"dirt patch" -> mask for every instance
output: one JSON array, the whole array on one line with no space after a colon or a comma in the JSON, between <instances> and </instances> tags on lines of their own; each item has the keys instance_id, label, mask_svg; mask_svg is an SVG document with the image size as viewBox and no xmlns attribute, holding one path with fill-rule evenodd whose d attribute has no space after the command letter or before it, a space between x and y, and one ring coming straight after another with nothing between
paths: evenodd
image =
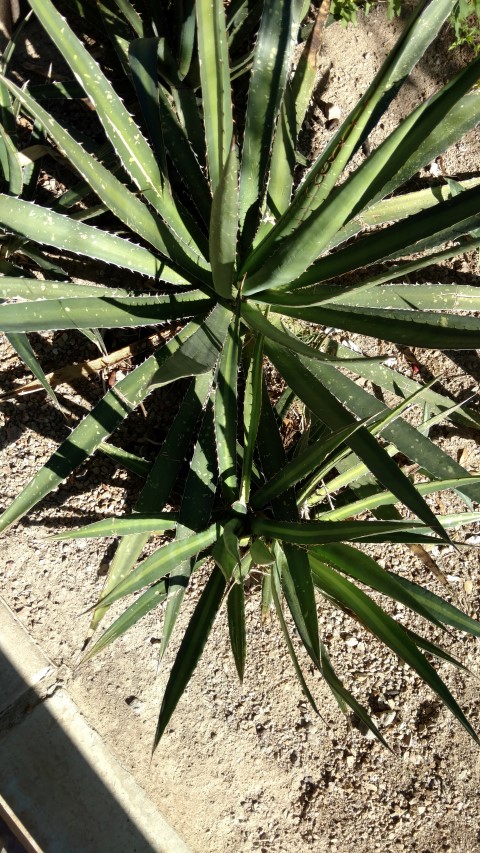
<instances>
[{"instance_id":1,"label":"dirt patch","mask_svg":"<svg viewBox=\"0 0 480 853\"><path fill-rule=\"evenodd\" d=\"M340 675L372 712L392 748L392 754L347 725L317 673L310 672L309 682L323 715L318 720L304 700L276 624L259 623L259 589L253 583L247 601L249 651L244 686L238 687L224 618L218 619L205 654L152 760L150 752L161 696L175 648L157 673L162 608L147 617L116 644L79 671L73 672L90 620L85 611L98 598L103 582L101 574L112 553L113 543L48 543L46 534L104 515L120 514L131 507L140 483L134 476L118 472L109 460L98 454L3 538L0 592L59 668L75 701L190 846L199 853L232 850L299 851L411 851L429 853L459 849L468 853L479 850L480 752L418 678L353 623L322 603L319 612L320 628ZM319 99L340 105L343 116L363 92L394 39L399 23L387 23L380 9L356 29L333 26L326 34ZM15 496L70 430L68 422L39 394L4 404L1 409L3 448L0 469L4 505ZM478 550L441 548L433 555L449 582L448 596L472 616L480 615ZM445 39L423 61L380 131L387 132L407 110L464 61L464 56L448 53ZM426 355L416 352L419 363L441 380L455 398L478 389L478 361L473 354ZM444 155L437 168L452 176L478 171L480 148L479 132L473 132ZM443 664L437 668L480 732L478 681ZM442 446L470 470L480 470L480 455L473 433L448 427L437 434ZM379 548L376 553L387 565L445 595L444 591L408 550ZM101 382L90 381L72 389L60 386L60 396L75 420L81 418L102 392ZM62 334L32 341L42 349L45 368L69 363L72 339ZM176 406L166 389L146 400L146 418L160 423L158 441ZM450 651L476 671L477 642L452 635L443 639ZM1 351L2 386L28 377L5 341ZM135 451L148 455L147 424L141 412L128 420ZM310 116L314 147L319 148L330 135L320 106ZM204 580L200 574L194 578L176 638L180 637ZM461 280L478 281L472 259L461 258L450 267ZM401 370L411 369L401 353L394 352ZM391 612L403 620L402 608L396 605ZM446 513L449 504L435 507Z\"/></svg>"}]
</instances>

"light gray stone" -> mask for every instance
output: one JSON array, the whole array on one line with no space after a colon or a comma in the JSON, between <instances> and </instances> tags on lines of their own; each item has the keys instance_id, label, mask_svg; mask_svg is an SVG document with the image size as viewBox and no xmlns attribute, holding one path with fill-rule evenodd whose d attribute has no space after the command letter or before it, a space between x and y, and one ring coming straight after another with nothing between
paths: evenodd
<instances>
[{"instance_id":1,"label":"light gray stone","mask_svg":"<svg viewBox=\"0 0 480 853\"><path fill-rule=\"evenodd\" d=\"M48 693L55 683L55 668L43 652L31 638L14 614L2 599L0 599L0 728L12 725L19 720L24 713L29 710Z\"/></svg>"},{"instance_id":2,"label":"light gray stone","mask_svg":"<svg viewBox=\"0 0 480 853\"><path fill-rule=\"evenodd\" d=\"M0 734L0 791L11 808L26 827L40 847L50 853L149 853L188 853L188 848L172 829L133 778L121 765L81 714L65 690L59 689L52 696L36 706L20 723Z\"/></svg>"}]
</instances>

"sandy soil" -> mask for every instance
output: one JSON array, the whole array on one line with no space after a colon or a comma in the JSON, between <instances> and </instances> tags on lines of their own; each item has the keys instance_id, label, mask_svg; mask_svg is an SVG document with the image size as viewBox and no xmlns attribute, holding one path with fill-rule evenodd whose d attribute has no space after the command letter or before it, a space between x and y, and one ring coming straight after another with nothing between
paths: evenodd
<instances>
[{"instance_id":1,"label":"sandy soil","mask_svg":"<svg viewBox=\"0 0 480 853\"><path fill-rule=\"evenodd\" d=\"M228 644L225 618L218 621L204 657L151 763L150 752L159 704L174 651L157 674L158 642L161 635L161 613L155 612L89 665L74 671L90 617L83 612L97 599L113 543L48 543L44 535L104 515L118 514L132 506L140 481L117 471L110 461L98 455L57 490L27 520L8 531L2 543L0 592L60 669L60 673L79 706L196 853L261 850L288 853L311 850L338 853L405 850L426 853L460 849L464 853L479 851L480 751L415 675L347 619L323 605L319 608L320 627L340 674L372 712L391 746L391 753L346 724L317 673L310 672L310 682L323 716L317 720L302 695L275 623L260 624L258 587L253 582L247 603L249 651L244 686L238 686ZM69 430L61 414L40 394L2 404L0 412L3 450L0 465L2 503L7 504L46 459ZM387 24L381 10L357 28L330 27L326 36L320 99L338 104L344 114L364 89L393 41L397 24ZM448 578L448 597L472 615L480 615L478 551L443 548L432 555ZM431 92L465 57L448 53L443 41L433 49L407 85L401 103L384 122L383 133L419 98ZM426 356L417 350L419 364L442 378L443 386L457 399L478 388L479 364L474 353ZM152 455L146 436L149 422L157 424L157 437L171 418L175 402L169 390L147 400L147 419L139 412L128 421L134 451ZM441 664L438 669L480 732L479 680ZM473 433L451 428L437 430L438 441L470 470L480 470L480 453ZM445 155L439 167L451 175L478 170L480 139L474 132ZM445 592L408 550L378 548L376 556L443 595ZM74 419L79 419L102 392L101 383L91 382L60 388L62 399ZM34 338L46 369L69 363L72 339L60 334ZM447 647L478 674L477 642L451 634ZM2 386L28 378L12 350L2 341ZM328 136L321 107L314 109L311 120L315 147ZM471 263L461 258L452 266L459 281L478 281ZM195 577L177 638L195 602L203 577ZM400 370L410 370L408 362L395 350ZM402 607L391 608L403 621ZM432 505L445 512L451 504Z\"/></svg>"}]
</instances>

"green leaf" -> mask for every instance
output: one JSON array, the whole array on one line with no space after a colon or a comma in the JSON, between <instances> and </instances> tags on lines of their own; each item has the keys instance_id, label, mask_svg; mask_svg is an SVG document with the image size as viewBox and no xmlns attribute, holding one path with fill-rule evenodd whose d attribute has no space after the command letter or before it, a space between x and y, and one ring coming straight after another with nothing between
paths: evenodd
<instances>
[{"instance_id":1,"label":"green leaf","mask_svg":"<svg viewBox=\"0 0 480 853\"><path fill-rule=\"evenodd\" d=\"M153 464L148 466L148 477L134 508L135 512L142 513L153 512L164 506L169 497L191 441L191 437L211 389L212 377L207 373L192 380L171 427ZM148 533L137 533L121 540L109 569L103 592L104 595L125 578L134 566L148 539ZM100 607L95 610L90 627L91 634L95 630L107 608ZM102 450L105 445L99 445Z\"/></svg>"},{"instance_id":2,"label":"green leaf","mask_svg":"<svg viewBox=\"0 0 480 853\"><path fill-rule=\"evenodd\" d=\"M118 518L106 518L86 525L80 528L70 530L47 538L56 541L71 539L94 538L117 536L124 536L133 534L156 533L174 529L178 520L178 513L165 512L155 515L136 513Z\"/></svg>"},{"instance_id":3,"label":"green leaf","mask_svg":"<svg viewBox=\"0 0 480 853\"><path fill-rule=\"evenodd\" d=\"M57 398L35 354L26 334L15 332L7 332L6 336L11 346L12 346L28 368L39 382L57 407L60 407ZM0 315L3 310L5 306L0 306Z\"/></svg>"},{"instance_id":4,"label":"green leaf","mask_svg":"<svg viewBox=\"0 0 480 853\"><path fill-rule=\"evenodd\" d=\"M285 556L280 548L277 544L277 562L274 568L274 575L271 585L271 590L275 608L289 653L298 679L302 689L311 706L316 714L320 715L315 701L307 684L297 657L295 651L285 620L283 613L280 599L281 577L281 572L282 568L285 563Z\"/></svg>"},{"instance_id":5,"label":"green leaf","mask_svg":"<svg viewBox=\"0 0 480 853\"><path fill-rule=\"evenodd\" d=\"M153 465L147 460L108 442L102 442L97 449L115 461L126 470L131 472L143 478L147 477Z\"/></svg>"},{"instance_id":6,"label":"green leaf","mask_svg":"<svg viewBox=\"0 0 480 853\"><path fill-rule=\"evenodd\" d=\"M283 544L282 549L285 559L282 563L282 585L286 600L296 626L307 652L316 666L320 667L320 649L318 633L318 622L314 589L307 552L295 546L294 540L289 540L294 544L289 544L288 540L282 540ZM294 523L272 521L272 525L289 526ZM252 524L253 531L256 520Z\"/></svg>"},{"instance_id":7,"label":"green leaf","mask_svg":"<svg viewBox=\"0 0 480 853\"><path fill-rule=\"evenodd\" d=\"M327 246L334 235L346 222L360 212L372 199L376 197L388 182L404 165L436 124L440 122L451 107L477 80L480 68L480 58L463 71L425 104L420 106L396 128L393 132L359 168L316 209L290 234L287 240L283 240L258 271L249 276L244 286L244 294L251 294L268 287L290 286L291 282L300 276ZM476 188L461 195L477 193ZM438 206L436 210L443 208L451 201ZM275 233L274 228L267 239ZM478 214L478 206L474 213Z\"/></svg>"},{"instance_id":8,"label":"green leaf","mask_svg":"<svg viewBox=\"0 0 480 853\"><path fill-rule=\"evenodd\" d=\"M22 105L43 127L88 185L108 208L123 222L166 256L183 265L193 273L201 275L204 269L204 278L208 266L190 246L191 238L183 233L179 238L173 237L171 232L160 217L150 211L148 207L115 176L112 169L102 164L92 156L46 111L28 93L4 78L4 82Z\"/></svg>"},{"instance_id":9,"label":"green leaf","mask_svg":"<svg viewBox=\"0 0 480 853\"><path fill-rule=\"evenodd\" d=\"M22 171L18 157L18 153L10 137L0 123L0 165L3 171L5 179L9 185L9 190L10 194L17 196L22 193L23 185L23 178Z\"/></svg>"},{"instance_id":10,"label":"green leaf","mask_svg":"<svg viewBox=\"0 0 480 853\"><path fill-rule=\"evenodd\" d=\"M210 256L214 286L217 293L225 299L231 299L234 277L236 258L236 248L238 224L238 154L236 145L232 138L232 144L213 196L210 223Z\"/></svg>"},{"instance_id":11,"label":"green leaf","mask_svg":"<svg viewBox=\"0 0 480 853\"><path fill-rule=\"evenodd\" d=\"M16 199L0 194L0 226L33 241L135 271L152 278L178 284L189 283L184 276L177 272L162 259L143 247L90 225L84 224L33 203Z\"/></svg>"},{"instance_id":12,"label":"green leaf","mask_svg":"<svg viewBox=\"0 0 480 853\"><path fill-rule=\"evenodd\" d=\"M288 306L272 306L272 311L297 317L309 322L359 333L377 338L380 327L383 339L399 344L428 348L449 349L474 349L478 344L480 332L480 320L472 317L429 311L422 311L375 308L331 305L312 308L292 308Z\"/></svg>"},{"instance_id":13,"label":"green leaf","mask_svg":"<svg viewBox=\"0 0 480 853\"><path fill-rule=\"evenodd\" d=\"M196 31L196 3L192 0L177 0L173 8L176 18L176 22L180 33L178 49L178 65L180 78L184 79L188 73L192 62Z\"/></svg>"},{"instance_id":14,"label":"green leaf","mask_svg":"<svg viewBox=\"0 0 480 853\"><path fill-rule=\"evenodd\" d=\"M249 87L245 130L240 177L240 222L242 230L242 242L245 250L249 248L257 228L264 194L275 126L283 98L293 56L294 42L302 4L297 0L265 0L255 52Z\"/></svg>"},{"instance_id":15,"label":"green leaf","mask_svg":"<svg viewBox=\"0 0 480 853\"><path fill-rule=\"evenodd\" d=\"M312 98L318 66L318 59L323 40L323 33L330 4L329 0L322 0L317 12L314 25L305 44L290 85L286 89L281 111L276 130L272 154L268 190L268 201L270 209L277 217L287 209L290 198L296 161L296 141Z\"/></svg>"},{"instance_id":16,"label":"green leaf","mask_svg":"<svg viewBox=\"0 0 480 853\"><path fill-rule=\"evenodd\" d=\"M201 532L180 540L175 540L160 548L136 566L134 570L108 593L100 598L98 604L104 607L108 607L115 601L162 579L168 574L174 572L181 562L205 550L214 543L223 531L219 524L213 524ZM172 574L169 581L172 582Z\"/></svg>"},{"instance_id":17,"label":"green leaf","mask_svg":"<svg viewBox=\"0 0 480 853\"><path fill-rule=\"evenodd\" d=\"M299 546L306 546L330 543L340 541L359 541L365 542L378 541L388 541L399 532L408 531L424 531L426 526L409 521L307 521L303 522L281 521L266 518L254 517L250 523L251 532L256 535L271 538L279 539L283 542ZM301 555L306 552L297 550Z\"/></svg>"},{"instance_id":18,"label":"green leaf","mask_svg":"<svg viewBox=\"0 0 480 853\"><path fill-rule=\"evenodd\" d=\"M268 566L274 564L275 558L271 551L261 539L254 539L250 546L250 552L253 564L263 566Z\"/></svg>"},{"instance_id":19,"label":"green leaf","mask_svg":"<svg viewBox=\"0 0 480 853\"><path fill-rule=\"evenodd\" d=\"M397 580L397 575L388 572L367 554L349 545L338 542L334 542L328 545L314 546L309 549L309 556L311 567L317 562L329 565L360 582L403 604L437 626L441 626L441 621L426 607L405 589Z\"/></svg>"},{"instance_id":20,"label":"green leaf","mask_svg":"<svg viewBox=\"0 0 480 853\"><path fill-rule=\"evenodd\" d=\"M41 300L30 302L19 302L0 306L0 328L6 333L29 332L46 330L106 328L155 325L162 322L205 314L212 308L212 300L199 291L190 292L165 296L152 296L124 297L104 296L97 298L92 296Z\"/></svg>"},{"instance_id":21,"label":"green leaf","mask_svg":"<svg viewBox=\"0 0 480 853\"><path fill-rule=\"evenodd\" d=\"M228 329L226 341L219 360L216 384L215 404L215 431L220 480L225 501L230 504L238 498L237 459L236 445L237 435L237 381L239 350L239 318L237 314L232 320Z\"/></svg>"},{"instance_id":22,"label":"green leaf","mask_svg":"<svg viewBox=\"0 0 480 853\"><path fill-rule=\"evenodd\" d=\"M480 622L472 618L447 601L424 587L414 583L399 575L395 575L397 582L407 591L409 595L417 600L423 608L428 609L432 617L437 619L445 624L474 636L480 637Z\"/></svg>"},{"instance_id":23,"label":"green leaf","mask_svg":"<svg viewBox=\"0 0 480 853\"><path fill-rule=\"evenodd\" d=\"M254 351L249 366L245 385L244 408L244 448L240 495L240 501L246 506L249 501L253 458L257 440L257 433L261 414L263 365L263 335L258 335L255 342Z\"/></svg>"},{"instance_id":24,"label":"green leaf","mask_svg":"<svg viewBox=\"0 0 480 853\"><path fill-rule=\"evenodd\" d=\"M332 510L327 510L322 513L322 518L330 520L342 520L359 514L367 510L371 510L383 505L390 505L396 502L396 496L391 492L378 492L350 503L343 507L339 507ZM422 496L449 489L456 490L460 489L464 486L475 485L480 481L480 476L467 476L467 477L421 483L415 483L415 487Z\"/></svg>"},{"instance_id":25,"label":"green leaf","mask_svg":"<svg viewBox=\"0 0 480 853\"><path fill-rule=\"evenodd\" d=\"M473 187L460 197L451 198L431 208L406 218L374 233L366 236L350 245L320 259L295 281L290 280L289 287L302 287L340 275L378 261L407 255L424 247L432 248L472 232L477 221L480 208L480 187Z\"/></svg>"},{"instance_id":26,"label":"green leaf","mask_svg":"<svg viewBox=\"0 0 480 853\"><path fill-rule=\"evenodd\" d=\"M158 100L158 58L157 60L159 38L141 38L129 42L129 62L134 83L142 111L149 133L153 148L160 166L160 172L162 180L162 190L168 179L166 156Z\"/></svg>"},{"instance_id":27,"label":"green leaf","mask_svg":"<svg viewBox=\"0 0 480 853\"><path fill-rule=\"evenodd\" d=\"M167 595L167 585L165 581L160 581L148 589L113 622L111 626L107 629L83 657L82 663L86 663L90 659L101 651L112 642L122 635L154 608L164 601Z\"/></svg>"},{"instance_id":28,"label":"green leaf","mask_svg":"<svg viewBox=\"0 0 480 853\"><path fill-rule=\"evenodd\" d=\"M288 383L312 412L332 430L342 429L353 423L353 418L348 412L318 379L317 367L324 367L318 362L311 362L308 370L302 359L288 358L285 350L269 342L266 346L267 353ZM450 541L428 505L417 492L412 484L384 449L363 426L356 430L346 441L352 449L365 463L377 479L391 491L429 527L445 541Z\"/></svg>"},{"instance_id":29,"label":"green leaf","mask_svg":"<svg viewBox=\"0 0 480 853\"><path fill-rule=\"evenodd\" d=\"M31 5L38 18L69 65L95 107L99 118L124 167L140 191L163 218L174 238L175 242L182 241L183 246L191 249L191 257L199 263L200 259L181 212L177 207L173 198L163 186L161 173L153 152L116 92L91 56L49 0L32 0Z\"/></svg>"},{"instance_id":30,"label":"green leaf","mask_svg":"<svg viewBox=\"0 0 480 853\"><path fill-rule=\"evenodd\" d=\"M193 457L191 461L180 508L179 520L176 532L176 540L179 542L190 536L192 531L200 532L210 519L218 481L214 428L213 400L211 391L199 430ZM179 561L174 575L170 581L169 594L165 613L162 640L159 653L162 658L169 643L195 562L197 554L192 554L190 559Z\"/></svg>"},{"instance_id":31,"label":"green leaf","mask_svg":"<svg viewBox=\"0 0 480 853\"><path fill-rule=\"evenodd\" d=\"M336 449L345 442L352 433L361 426L365 425L365 420L356 423L342 430L335 432L327 438L322 437L307 447L304 453L294 457L259 489L253 496L250 503L253 509L257 510L266 506L271 500L309 475Z\"/></svg>"},{"instance_id":32,"label":"green leaf","mask_svg":"<svg viewBox=\"0 0 480 853\"><path fill-rule=\"evenodd\" d=\"M190 679L201 656L215 619L222 603L226 583L221 571L215 567L200 598L192 616L182 641L169 677L162 703L154 741L154 749L158 744L174 710Z\"/></svg>"},{"instance_id":33,"label":"green leaf","mask_svg":"<svg viewBox=\"0 0 480 853\"><path fill-rule=\"evenodd\" d=\"M198 47L207 151L207 155L211 186L214 196L219 184L232 148L233 126L228 53L224 6L222 0L197 0L195 5L196 9L198 30ZM235 167L232 160L229 171ZM229 185L230 181L224 177L224 181ZM222 193L230 191L225 188Z\"/></svg>"},{"instance_id":34,"label":"green leaf","mask_svg":"<svg viewBox=\"0 0 480 853\"><path fill-rule=\"evenodd\" d=\"M318 665L320 649L317 615L312 581L306 552L290 544L286 544L279 555L276 550L277 565L280 559L283 588L287 602L303 645L314 662ZM258 450L264 475L267 480L281 467L285 464L285 454L274 413L270 403L265 385L262 387L262 406L257 437ZM272 501L272 509L276 518L296 520L298 516L294 492L290 489Z\"/></svg>"},{"instance_id":35,"label":"green leaf","mask_svg":"<svg viewBox=\"0 0 480 853\"><path fill-rule=\"evenodd\" d=\"M386 426L383 432L383 438L394 444L396 448L408 458L417 463L434 478L441 480L467 476L468 472L447 454L411 424L399 418ZM370 417L383 411L383 404L349 378L341 373L330 365L317 363L309 367L319 376L323 385L342 403L353 411L360 418ZM384 373L367 371L363 365L359 373L367 376L383 387L389 387L384 374L389 373L388 379L394 393L402 388L408 394L418 391L418 383L412 382L406 386L407 378L396 372L389 372L386 367ZM479 500L480 491L477 485L462 487L462 492L474 500ZM426 387L423 394L424 398L430 401L436 393ZM439 395L434 399L446 404L448 399ZM388 486L389 491L394 491ZM371 365L377 367L381 365Z\"/></svg>"},{"instance_id":36,"label":"green leaf","mask_svg":"<svg viewBox=\"0 0 480 853\"><path fill-rule=\"evenodd\" d=\"M115 385L94 408L90 414L80 423L3 514L0 518L0 530L4 529L19 518L47 495L97 448L138 404L143 400L154 387L160 387L179 378L208 372L216 362L230 316L221 306L217 306L203 324L190 323L164 346Z\"/></svg>"},{"instance_id":37,"label":"green leaf","mask_svg":"<svg viewBox=\"0 0 480 853\"><path fill-rule=\"evenodd\" d=\"M418 650L415 644L398 623L389 616L363 592L332 570L315 563L312 569L315 584L323 591L349 609L361 623L371 631L401 659L411 667L439 697L474 740L478 743L479 739L445 684L433 668Z\"/></svg>"},{"instance_id":38,"label":"green leaf","mask_svg":"<svg viewBox=\"0 0 480 853\"><path fill-rule=\"evenodd\" d=\"M365 93L317 159L307 174L285 216L281 219L263 242L248 259L242 273L258 268L272 250L273 245L289 235L311 212L316 210L331 193L337 181L366 132L374 114L378 117L385 109L414 66L423 56L426 49L438 32L453 8L454 0L423 0L416 8L394 47L388 54L379 71Z\"/></svg>"},{"instance_id":39,"label":"green leaf","mask_svg":"<svg viewBox=\"0 0 480 853\"><path fill-rule=\"evenodd\" d=\"M228 594L227 603L229 634L231 647L236 667L240 682L242 683L244 675L246 655L246 635L245 614L244 591L243 583L234 583Z\"/></svg>"}]
</instances>

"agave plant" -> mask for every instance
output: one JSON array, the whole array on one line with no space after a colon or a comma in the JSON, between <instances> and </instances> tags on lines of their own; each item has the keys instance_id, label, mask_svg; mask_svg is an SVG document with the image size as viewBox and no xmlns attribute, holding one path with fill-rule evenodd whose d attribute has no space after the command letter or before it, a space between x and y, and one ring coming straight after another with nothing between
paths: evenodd
<instances>
[{"instance_id":1,"label":"agave plant","mask_svg":"<svg viewBox=\"0 0 480 853\"><path fill-rule=\"evenodd\" d=\"M480 118L480 60L476 60L408 116L369 156L352 160L453 9L454 0L423 0L367 91L317 159L307 166L297 152L297 142L315 85L317 58L329 5L326 0L309 16L309 3L298 0L215 0L139 4L140 13L126 0L110 4L75 0L74 8L103 22L125 76L115 87L50 0L29 0L32 9L72 71L72 81L20 89L8 74L16 36L4 54L0 87L2 117L0 152L6 186L0 205L3 248L0 327L45 388L54 395L29 343L28 332L76 329L101 344L99 329L172 323L171 338L110 389L0 517L3 530L39 503L98 448L145 478L133 514L101 520L56 538L120 536L101 598L93 608L90 637L114 602L139 592L87 652L89 658L163 602L162 656L168 645L192 574L205 558L208 578L182 640L166 688L155 737L158 742L201 656L217 613L225 609L236 668L242 679L246 659L245 584L252 570L262 569L262 610L276 612L301 686L315 709L290 625L338 700L385 742L368 714L336 675L318 631L316 594L349 613L419 674L476 740L472 727L430 662L431 654L457 664L440 646L398 624L364 587L393 599L437 626L449 626L480 636L480 624L440 597L384 568L360 549L361 543L450 544L448 529L478 518L470 502L480 499L480 476L472 476L428 438L429 427L443 419L472 428L480 424L475 410L370 358L327 336L330 327L415 347L472 349L479 341L479 292L471 285L409 284L415 271L480 246L480 187L478 179L394 195L415 173L476 125ZM148 395L173 382L190 382L153 464L106 440ZM36 157L54 147L80 180L49 207L35 201ZM81 139L46 109L45 98L88 98L104 130L104 143ZM88 286L73 282L51 258L51 249L104 263L106 283ZM424 496L453 488L468 506L463 514L437 518ZM282 423L291 405L306 412L309 425L293 448L286 448ZM21 111L33 122L35 149L17 150L14 116ZM106 277L111 264L136 274L134 290L113 288ZM351 375L367 379L389 392L394 403L388 407L355 382ZM188 457L190 463L178 512L165 511ZM165 543L143 560L139 558L150 536L165 530ZM269 392L271 365L284 379L284 392L275 400ZM37 264L43 276L26 276L15 253ZM293 331L313 324L320 346ZM422 480L414 483L405 468L405 459L417 463ZM402 416L413 405L422 416L418 427Z\"/></svg>"}]
</instances>

